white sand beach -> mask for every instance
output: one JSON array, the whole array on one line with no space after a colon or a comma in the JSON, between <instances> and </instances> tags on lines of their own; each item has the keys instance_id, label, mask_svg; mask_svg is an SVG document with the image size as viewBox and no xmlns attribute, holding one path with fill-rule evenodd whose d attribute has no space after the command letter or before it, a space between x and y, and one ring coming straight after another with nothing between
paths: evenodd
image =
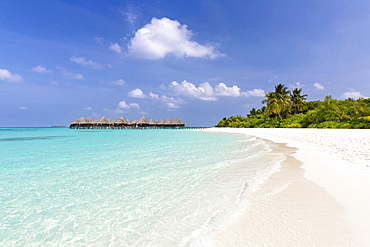
<instances>
[{"instance_id":1,"label":"white sand beach","mask_svg":"<svg viewBox=\"0 0 370 247\"><path fill-rule=\"evenodd\" d=\"M248 129L226 128L209 128L201 131L208 131L249 135L266 140L270 145L273 152L285 153L287 159L282 162L280 170L272 175L255 191L248 195L248 200L250 204L243 215L224 229L219 229L213 236L216 241L215 246L369 246L370 240L370 130L314 129Z\"/></svg>"}]
</instances>

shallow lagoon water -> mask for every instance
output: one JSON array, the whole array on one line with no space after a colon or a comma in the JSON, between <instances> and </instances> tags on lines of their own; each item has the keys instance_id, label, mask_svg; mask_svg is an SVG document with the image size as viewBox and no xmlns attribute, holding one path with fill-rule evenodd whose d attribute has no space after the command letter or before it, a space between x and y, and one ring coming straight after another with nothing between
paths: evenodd
<instances>
[{"instance_id":1,"label":"shallow lagoon water","mask_svg":"<svg viewBox=\"0 0 370 247\"><path fill-rule=\"evenodd\" d=\"M83 130L40 128L1 128L0 133L0 244L6 246L74 245L105 246L185 246L208 245L212 243L211 233L233 220L249 204L245 200L245 195L276 169L280 156L269 154L269 148L263 141L247 136L179 130Z\"/></svg>"}]
</instances>

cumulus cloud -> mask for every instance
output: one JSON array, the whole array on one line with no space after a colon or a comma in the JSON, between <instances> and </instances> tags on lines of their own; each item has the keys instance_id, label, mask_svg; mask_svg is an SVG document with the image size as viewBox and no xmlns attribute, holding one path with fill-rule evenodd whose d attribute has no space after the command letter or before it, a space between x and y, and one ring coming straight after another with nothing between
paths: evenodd
<instances>
[{"instance_id":1,"label":"cumulus cloud","mask_svg":"<svg viewBox=\"0 0 370 247\"><path fill-rule=\"evenodd\" d=\"M84 110L91 111L93 110L92 107L85 107Z\"/></svg>"},{"instance_id":2,"label":"cumulus cloud","mask_svg":"<svg viewBox=\"0 0 370 247\"><path fill-rule=\"evenodd\" d=\"M123 51L122 47L117 43L113 43L115 44L111 44L109 47L109 49L118 53L122 53Z\"/></svg>"},{"instance_id":3,"label":"cumulus cloud","mask_svg":"<svg viewBox=\"0 0 370 247\"><path fill-rule=\"evenodd\" d=\"M137 103L131 103L128 105L132 108L136 108L139 109L140 107L141 106Z\"/></svg>"},{"instance_id":4,"label":"cumulus cloud","mask_svg":"<svg viewBox=\"0 0 370 247\"><path fill-rule=\"evenodd\" d=\"M264 90L260 89L255 89L251 90L246 90L248 91L241 93L244 95L242 96L249 97L264 97L266 93L265 92Z\"/></svg>"},{"instance_id":5,"label":"cumulus cloud","mask_svg":"<svg viewBox=\"0 0 370 247\"><path fill-rule=\"evenodd\" d=\"M32 71L42 74L49 74L53 73L53 71L49 69L48 70L45 66L39 65L37 66L33 68L32 67Z\"/></svg>"},{"instance_id":6,"label":"cumulus cloud","mask_svg":"<svg viewBox=\"0 0 370 247\"><path fill-rule=\"evenodd\" d=\"M127 104L125 101L121 101L120 103L119 101L118 107L124 109L136 108L140 108L139 104L135 103L131 103Z\"/></svg>"},{"instance_id":7,"label":"cumulus cloud","mask_svg":"<svg viewBox=\"0 0 370 247\"><path fill-rule=\"evenodd\" d=\"M148 97L156 101L164 104L167 108L174 109L180 108L180 105L185 103L185 101L179 98L169 97L165 95L162 95L160 96L157 94L150 92Z\"/></svg>"},{"instance_id":8,"label":"cumulus cloud","mask_svg":"<svg viewBox=\"0 0 370 247\"><path fill-rule=\"evenodd\" d=\"M185 79L183 82L179 83L175 81L172 82L168 87L168 89L172 91L177 95L182 95L196 98L207 101L216 101L217 99L215 96L215 91L211 85L207 82L203 83L201 83L198 87L192 83L188 82Z\"/></svg>"},{"instance_id":9,"label":"cumulus cloud","mask_svg":"<svg viewBox=\"0 0 370 247\"><path fill-rule=\"evenodd\" d=\"M215 95L224 96L229 96L236 97L240 96L241 92L240 88L239 87L235 85L231 87L227 87L226 84L222 83L219 83L219 84L215 86Z\"/></svg>"},{"instance_id":10,"label":"cumulus cloud","mask_svg":"<svg viewBox=\"0 0 370 247\"><path fill-rule=\"evenodd\" d=\"M324 90L325 89L323 85L317 82L312 85L318 90Z\"/></svg>"},{"instance_id":11,"label":"cumulus cloud","mask_svg":"<svg viewBox=\"0 0 370 247\"><path fill-rule=\"evenodd\" d=\"M172 109L176 109L181 107L180 106L172 102L168 102L167 104L168 108Z\"/></svg>"},{"instance_id":12,"label":"cumulus cloud","mask_svg":"<svg viewBox=\"0 0 370 247\"><path fill-rule=\"evenodd\" d=\"M94 61L90 60L88 60L84 57L71 56L70 61L71 61L80 65L91 68L95 69L99 69L103 67L98 63Z\"/></svg>"},{"instance_id":13,"label":"cumulus cloud","mask_svg":"<svg viewBox=\"0 0 370 247\"><path fill-rule=\"evenodd\" d=\"M202 83L198 86L185 80L180 83L173 81L167 88L172 91L175 95L181 95L189 97L197 98L206 101L214 101L218 100L218 96L241 97L239 96L251 97L249 96L258 97L263 97L265 94L264 90L260 89L254 89L249 91L243 92L241 90L238 86L234 85L230 87L223 83L220 83L213 87L207 82Z\"/></svg>"},{"instance_id":14,"label":"cumulus cloud","mask_svg":"<svg viewBox=\"0 0 370 247\"><path fill-rule=\"evenodd\" d=\"M121 108L125 109L129 109L130 107L125 101L121 101L120 103L119 101L118 107Z\"/></svg>"},{"instance_id":15,"label":"cumulus cloud","mask_svg":"<svg viewBox=\"0 0 370 247\"><path fill-rule=\"evenodd\" d=\"M160 95L152 92L145 94L142 90L138 88L129 92L128 96L135 98L146 98L162 105L169 109L176 109L181 107L181 105L187 103L178 96L184 96L198 99L206 101L217 101L219 97L265 97L265 92L261 89L255 89L247 91L242 91L238 86L234 85L229 87L224 83L219 83L214 86L207 82L202 83L198 86L185 80L180 83L174 81L167 86L162 85L161 89L169 92L173 97L165 95ZM120 108L125 109L131 108L134 106L126 104L124 101L119 104L121 104Z\"/></svg>"},{"instance_id":16,"label":"cumulus cloud","mask_svg":"<svg viewBox=\"0 0 370 247\"><path fill-rule=\"evenodd\" d=\"M143 92L141 89L135 89L131 91L128 94L129 97L138 98L145 98L147 97Z\"/></svg>"},{"instance_id":17,"label":"cumulus cloud","mask_svg":"<svg viewBox=\"0 0 370 247\"><path fill-rule=\"evenodd\" d=\"M132 38L128 47L128 51L130 55L140 58L154 60L163 58L167 55L171 54L177 57L183 57L216 58L222 55L217 50L215 46L209 45L202 45L192 40L191 39L193 35L192 31L185 25L181 25L177 20L171 20L167 18L158 19L156 18L152 18L151 23L146 25L140 29L136 31L135 36ZM122 49L118 44L114 44L114 48L112 44L110 48L111 49L121 53Z\"/></svg>"},{"instance_id":18,"label":"cumulus cloud","mask_svg":"<svg viewBox=\"0 0 370 247\"><path fill-rule=\"evenodd\" d=\"M105 84L114 85L123 86L127 83L122 79L116 79L118 80L108 81L101 81L101 83Z\"/></svg>"},{"instance_id":19,"label":"cumulus cloud","mask_svg":"<svg viewBox=\"0 0 370 247\"><path fill-rule=\"evenodd\" d=\"M157 94L152 93L154 92L150 92L149 95L150 98L155 99L159 99L159 95Z\"/></svg>"},{"instance_id":20,"label":"cumulus cloud","mask_svg":"<svg viewBox=\"0 0 370 247\"><path fill-rule=\"evenodd\" d=\"M4 69L0 69L0 80L3 80L11 82L19 82L23 81L23 78L18 74L14 74L12 73L8 70Z\"/></svg>"},{"instance_id":21,"label":"cumulus cloud","mask_svg":"<svg viewBox=\"0 0 370 247\"><path fill-rule=\"evenodd\" d=\"M64 67L60 66L55 67L60 70L60 71L66 79L84 79L84 76L81 74L79 74L67 71Z\"/></svg>"},{"instance_id":22,"label":"cumulus cloud","mask_svg":"<svg viewBox=\"0 0 370 247\"><path fill-rule=\"evenodd\" d=\"M359 92L354 90L355 89L350 89L350 90L342 94L342 98L346 98L344 99L350 98L354 99L363 98L367 98Z\"/></svg>"}]
</instances>

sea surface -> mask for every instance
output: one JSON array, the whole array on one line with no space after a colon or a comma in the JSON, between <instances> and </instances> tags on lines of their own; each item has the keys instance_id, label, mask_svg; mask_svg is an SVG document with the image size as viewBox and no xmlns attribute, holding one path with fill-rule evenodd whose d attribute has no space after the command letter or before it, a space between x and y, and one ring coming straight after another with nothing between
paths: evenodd
<instances>
[{"instance_id":1,"label":"sea surface","mask_svg":"<svg viewBox=\"0 0 370 247\"><path fill-rule=\"evenodd\" d=\"M220 229L237 218L247 208L246 193L252 191L265 179L279 167L280 156L270 153L269 146L262 141L249 136L182 130L81 130L62 128L0 128L0 246L212 246L212 232Z\"/></svg>"}]
</instances>

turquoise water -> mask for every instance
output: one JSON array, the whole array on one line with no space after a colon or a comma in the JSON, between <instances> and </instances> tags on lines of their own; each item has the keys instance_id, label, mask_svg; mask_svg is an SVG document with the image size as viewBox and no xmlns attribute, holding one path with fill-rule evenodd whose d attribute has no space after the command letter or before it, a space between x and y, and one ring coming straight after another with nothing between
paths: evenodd
<instances>
[{"instance_id":1,"label":"turquoise water","mask_svg":"<svg viewBox=\"0 0 370 247\"><path fill-rule=\"evenodd\" d=\"M197 246L212 243L211 235L213 231L220 228L235 218L247 204L244 200L246 194L276 168L277 157L268 154L268 147L261 141L244 136L181 130L81 130L42 128L2 128L0 134L0 246Z\"/></svg>"}]
</instances>

